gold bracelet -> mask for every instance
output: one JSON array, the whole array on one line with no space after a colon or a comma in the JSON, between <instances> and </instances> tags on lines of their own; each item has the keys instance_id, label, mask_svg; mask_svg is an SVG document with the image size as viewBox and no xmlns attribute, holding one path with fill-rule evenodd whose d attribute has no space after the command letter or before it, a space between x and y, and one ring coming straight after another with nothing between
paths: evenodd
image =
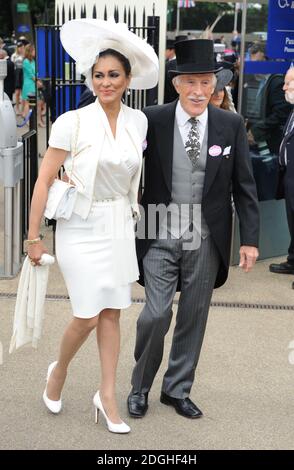
<instances>
[{"instance_id":1,"label":"gold bracelet","mask_svg":"<svg viewBox=\"0 0 294 470\"><path fill-rule=\"evenodd\" d=\"M40 234L39 237L38 237L34 239L30 239L24 240L24 252L26 252L28 247L28 246L39 243L43 238L44 238L42 234Z\"/></svg>"}]
</instances>

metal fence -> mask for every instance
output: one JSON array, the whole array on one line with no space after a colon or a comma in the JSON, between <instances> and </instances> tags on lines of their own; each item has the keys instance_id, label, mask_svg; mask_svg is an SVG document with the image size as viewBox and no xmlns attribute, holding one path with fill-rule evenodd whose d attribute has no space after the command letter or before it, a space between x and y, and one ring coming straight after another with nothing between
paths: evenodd
<instances>
[{"instance_id":1,"label":"metal fence","mask_svg":"<svg viewBox=\"0 0 294 470\"><path fill-rule=\"evenodd\" d=\"M29 101L32 112L29 123L29 131L22 135L23 151L23 179L21 182L21 227L22 239L24 240L27 236L29 224L29 216L32 196L34 187L38 174L38 143L37 124L37 120L36 97L32 97Z\"/></svg>"},{"instance_id":2,"label":"metal fence","mask_svg":"<svg viewBox=\"0 0 294 470\"><path fill-rule=\"evenodd\" d=\"M57 26L45 25L36 27L37 70L38 78L42 79L47 91L47 96L50 96L49 104L51 119L52 123L60 115L69 110L77 108L81 94L85 88L84 81L84 77L77 72L75 63L62 47L60 40L60 27L65 22L65 18L76 19L76 14L75 5L68 7L68 13L66 16L64 4L60 11L57 6ZM126 23L131 31L135 33L152 45L156 53L158 53L159 45L159 17L155 15L155 11L153 8L153 16L147 16L144 8L142 18L138 22L136 7L131 13L131 9L125 6L122 17L119 17L119 11L116 6L113 13L109 12L105 4L104 15L105 21L112 15L117 23L120 21ZM142 109L145 105L157 104L158 100L158 92L157 87L150 90L130 90L130 94L125 94L124 99L125 104L133 108ZM96 18L97 16L95 4L90 12L85 4L81 9L79 18ZM49 114L46 119L49 121Z\"/></svg>"},{"instance_id":3,"label":"metal fence","mask_svg":"<svg viewBox=\"0 0 294 470\"><path fill-rule=\"evenodd\" d=\"M23 251L23 240L27 237L30 203L34 185L37 178L38 168L38 156L36 123L37 119L36 114L36 97L34 96L31 103L32 111L30 119L30 130L23 135L21 139L18 138L15 115L11 101L0 92L0 119L1 123L0 136L0 180L3 185L3 226L1 221L1 252L3 246L3 265L0 266L0 277L8 278L13 277L17 274L21 266ZM2 226L3 228L3 239L2 236Z\"/></svg>"}]
</instances>

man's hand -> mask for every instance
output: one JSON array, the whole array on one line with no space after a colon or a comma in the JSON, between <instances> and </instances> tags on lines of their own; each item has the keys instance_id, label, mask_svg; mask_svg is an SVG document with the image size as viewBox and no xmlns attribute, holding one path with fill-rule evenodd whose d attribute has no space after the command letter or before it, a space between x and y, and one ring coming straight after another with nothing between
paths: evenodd
<instances>
[{"instance_id":1,"label":"man's hand","mask_svg":"<svg viewBox=\"0 0 294 470\"><path fill-rule=\"evenodd\" d=\"M258 250L256 247L250 246L241 246L239 251L240 255L240 260L239 265L245 272L249 272L253 267L259 254Z\"/></svg>"}]
</instances>

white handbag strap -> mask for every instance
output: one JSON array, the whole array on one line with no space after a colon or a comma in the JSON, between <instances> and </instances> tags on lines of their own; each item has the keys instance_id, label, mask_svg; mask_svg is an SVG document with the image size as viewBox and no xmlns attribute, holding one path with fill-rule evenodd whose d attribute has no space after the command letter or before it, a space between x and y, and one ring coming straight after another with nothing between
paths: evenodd
<instances>
[{"instance_id":1,"label":"white handbag strap","mask_svg":"<svg viewBox=\"0 0 294 470\"><path fill-rule=\"evenodd\" d=\"M76 129L74 135L74 139L72 148L71 152L71 156L72 162L71 169L68 182L70 185L71 183L74 167L74 157L76 156L77 152L77 145L80 128L80 116L78 111L76 111L76 121L77 119L76 125Z\"/></svg>"}]
</instances>

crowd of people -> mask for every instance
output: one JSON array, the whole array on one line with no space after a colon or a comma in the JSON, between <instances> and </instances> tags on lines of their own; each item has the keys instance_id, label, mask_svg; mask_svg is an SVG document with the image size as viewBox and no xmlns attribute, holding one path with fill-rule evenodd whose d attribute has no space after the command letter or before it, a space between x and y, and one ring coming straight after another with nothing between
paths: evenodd
<instances>
[{"instance_id":1,"label":"crowd of people","mask_svg":"<svg viewBox=\"0 0 294 470\"><path fill-rule=\"evenodd\" d=\"M29 96L36 95L36 89L37 91L38 126L45 127L45 123L44 118L46 110L46 105L44 95L44 85L42 81L36 79L35 45L23 36L17 41L5 41L0 37L0 59L6 60L7 64L7 75L4 81L4 91L7 95L14 105L16 115L22 117L24 122L29 112Z\"/></svg>"}]
</instances>

